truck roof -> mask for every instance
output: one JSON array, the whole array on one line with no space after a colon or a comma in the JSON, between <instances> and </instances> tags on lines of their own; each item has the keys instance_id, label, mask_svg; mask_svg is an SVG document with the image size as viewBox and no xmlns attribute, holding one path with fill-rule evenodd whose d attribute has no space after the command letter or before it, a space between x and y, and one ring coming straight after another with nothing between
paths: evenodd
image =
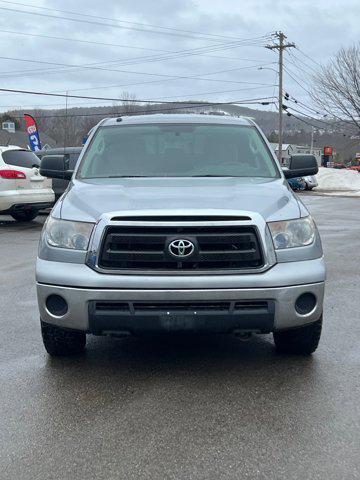
<instances>
[{"instance_id":1,"label":"truck roof","mask_svg":"<svg viewBox=\"0 0 360 480\"><path fill-rule=\"evenodd\" d=\"M117 117L113 118L108 118L101 121L101 125L104 126L119 125L119 121L118 118L121 118L121 124L143 124L166 123L187 123L210 124L239 125L248 126L253 125L253 122L249 119L242 117L234 117L219 115L184 114L156 114L152 115L134 115Z\"/></svg>"},{"instance_id":2,"label":"truck roof","mask_svg":"<svg viewBox=\"0 0 360 480\"><path fill-rule=\"evenodd\" d=\"M48 155L65 154L80 153L82 149L82 147L56 147L58 148L44 149L40 150L35 153L38 155L43 156Z\"/></svg>"}]
</instances>

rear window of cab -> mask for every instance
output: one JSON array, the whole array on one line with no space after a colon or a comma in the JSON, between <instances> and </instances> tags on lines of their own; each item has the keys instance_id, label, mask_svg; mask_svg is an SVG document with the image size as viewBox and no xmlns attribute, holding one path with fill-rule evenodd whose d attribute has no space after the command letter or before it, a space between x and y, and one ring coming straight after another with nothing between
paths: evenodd
<instances>
[{"instance_id":1,"label":"rear window of cab","mask_svg":"<svg viewBox=\"0 0 360 480\"><path fill-rule=\"evenodd\" d=\"M39 167L41 163L40 159L33 153L29 151L25 150L9 150L2 152L1 156L4 162L8 165L21 167L28 168Z\"/></svg>"}]
</instances>

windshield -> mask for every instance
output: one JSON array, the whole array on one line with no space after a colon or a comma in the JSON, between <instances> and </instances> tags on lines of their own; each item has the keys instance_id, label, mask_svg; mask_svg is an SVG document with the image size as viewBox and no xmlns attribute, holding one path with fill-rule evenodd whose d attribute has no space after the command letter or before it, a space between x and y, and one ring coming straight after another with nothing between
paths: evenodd
<instances>
[{"instance_id":1,"label":"windshield","mask_svg":"<svg viewBox=\"0 0 360 480\"><path fill-rule=\"evenodd\" d=\"M140 177L183 177L206 176L257 177L273 178L280 176L275 163L259 132L252 126L196 124L152 124L150 125L125 125L100 127L95 135L82 160L77 176L83 178Z\"/></svg>"}]
</instances>

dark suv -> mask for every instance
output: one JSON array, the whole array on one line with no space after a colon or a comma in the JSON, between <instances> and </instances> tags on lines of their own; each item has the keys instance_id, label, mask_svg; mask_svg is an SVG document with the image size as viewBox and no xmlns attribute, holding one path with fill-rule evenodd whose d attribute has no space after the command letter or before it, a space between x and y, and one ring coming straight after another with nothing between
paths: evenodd
<instances>
[{"instance_id":1,"label":"dark suv","mask_svg":"<svg viewBox=\"0 0 360 480\"><path fill-rule=\"evenodd\" d=\"M44 150L40 150L35 153L41 159L46 155L64 155L68 170L74 170L76 164L80 154L82 150L82 147L65 147L61 148L56 148ZM52 187L54 191L55 195L55 202L63 194L67 187L69 182L68 180L60 179L53 179L52 183Z\"/></svg>"}]
</instances>

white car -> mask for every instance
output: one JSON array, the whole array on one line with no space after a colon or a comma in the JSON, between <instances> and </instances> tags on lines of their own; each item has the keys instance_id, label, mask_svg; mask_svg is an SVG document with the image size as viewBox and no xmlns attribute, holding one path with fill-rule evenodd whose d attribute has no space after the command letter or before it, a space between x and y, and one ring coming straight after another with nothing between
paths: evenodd
<instances>
[{"instance_id":1,"label":"white car","mask_svg":"<svg viewBox=\"0 0 360 480\"><path fill-rule=\"evenodd\" d=\"M305 188L307 190L311 190L316 187L318 186L318 184L317 180L315 176L306 176L302 178L304 180L306 185Z\"/></svg>"},{"instance_id":2,"label":"white car","mask_svg":"<svg viewBox=\"0 0 360 480\"><path fill-rule=\"evenodd\" d=\"M40 161L34 153L16 146L0 146L0 215L11 215L16 221L31 221L36 217L41 209L51 207L55 200L51 179L41 176L39 172Z\"/></svg>"}]
</instances>

